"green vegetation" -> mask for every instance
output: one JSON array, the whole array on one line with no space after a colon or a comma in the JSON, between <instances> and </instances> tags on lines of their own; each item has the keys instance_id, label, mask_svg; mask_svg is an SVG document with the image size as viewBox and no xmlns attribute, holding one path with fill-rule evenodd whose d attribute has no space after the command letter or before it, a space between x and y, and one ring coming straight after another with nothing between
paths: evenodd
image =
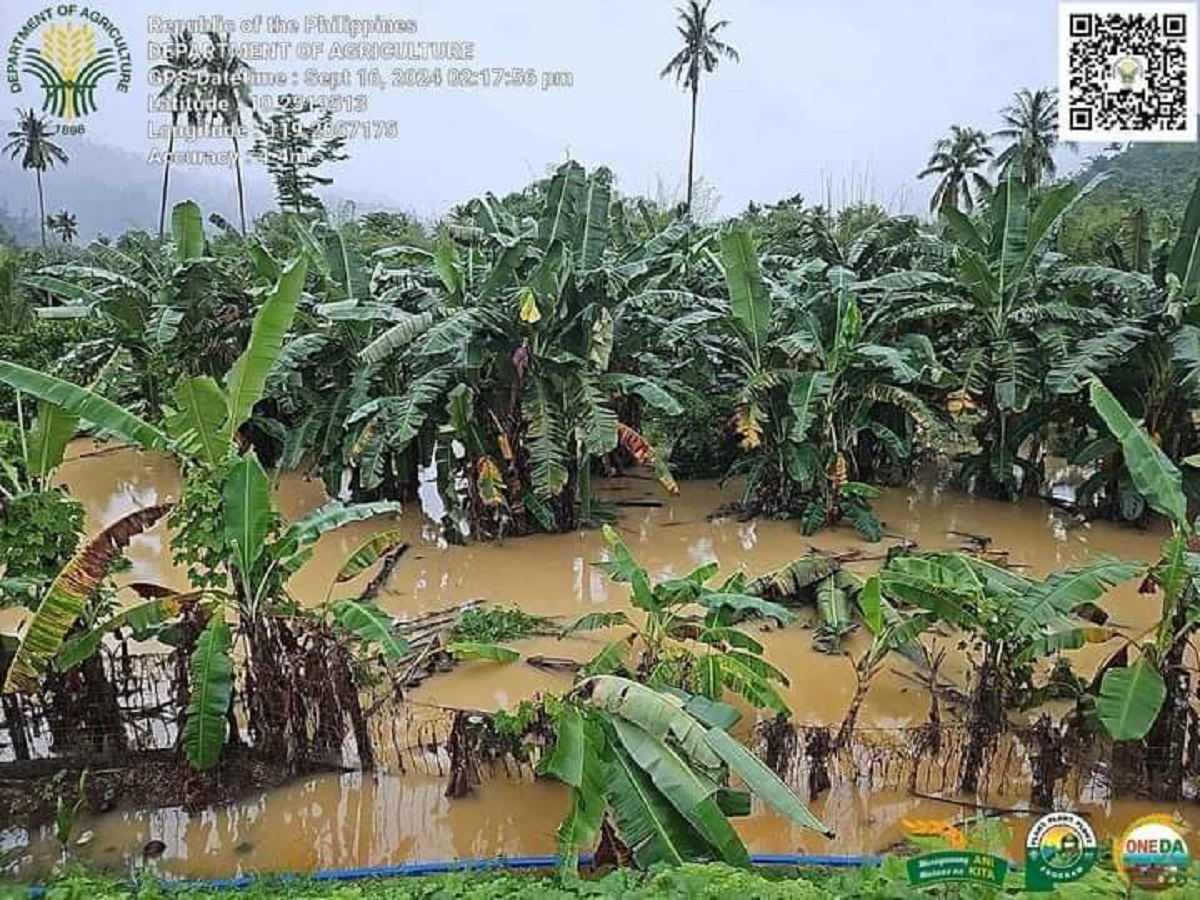
<instances>
[{"instance_id":1,"label":"green vegetation","mask_svg":"<svg viewBox=\"0 0 1200 900\"><path fill-rule=\"evenodd\" d=\"M1200 622L1198 534L1190 513L1200 452L1200 179L1180 211L1139 180L1137 151L1127 194L1112 194L1101 179L1057 178L1053 91L1021 90L994 135L954 125L920 175L939 177L930 222L861 204L833 212L792 197L709 225L692 215L695 118L701 77L736 56L706 0L681 10L683 48L666 67L692 95L687 203L676 208L620 193L609 170L568 161L516 194L470 198L430 228L398 213L334 221L318 196L345 147L319 138L322 117L300 103L259 124L281 211L247 223L241 169L235 168L239 228L185 200L167 212L171 173L164 171L158 237L139 232L77 248L73 215L43 216L43 249L0 256L0 603L32 612L25 630L0 644L6 719L22 714L11 693L35 694L54 715L57 742L78 732L87 752L124 752L127 735L104 655L128 660L128 639L160 641L180 719L169 749L191 786L235 757L269 762L295 776L353 745L362 768L374 766L367 716L440 667L470 658L504 666L522 657L506 644L546 631L548 622L515 608L471 608L445 633L408 638L376 596L405 546L398 529L375 532L345 558L323 603L307 609L288 590L322 536L435 494L445 542L492 541L602 527L608 554L598 567L629 592L629 608L589 613L560 633L618 629L562 692L495 715L457 713L449 744L451 797L469 792L476 756L508 753L569 788L573 804L556 832L566 880L537 882L550 895L909 896L895 867L781 880L745 872L749 853L730 820L749 812L752 795L803 828L829 833L773 769L732 736L746 708L769 729L791 730L787 677L753 629L796 627L796 607L812 606L814 645L837 654L860 626L870 639L854 666L859 686L828 753L846 748L871 680L893 652L938 678L924 634L954 634L967 665L964 754L956 786L969 793L1010 718L1065 700L1062 741L1109 746L1155 799L1177 800L1200 770L1189 646ZM946 462L963 488L1003 501L1045 496L1048 457L1065 446L1085 477L1072 502L1076 515L1144 525L1156 517L1172 531L1154 564L1101 558L1037 579L973 551L936 553L892 545L877 573L861 579L818 550L756 578L707 563L680 577L654 578L610 525L620 512L597 488L603 478L638 467L672 496L686 489L672 473L736 480L739 499L723 512L794 520L798 535L848 526L873 543L889 534L871 502L933 457ZM81 433L170 457L183 479L178 500L131 511L84 540L82 508L56 480L69 443ZM210 34L203 54L184 32L173 70L215 73L224 124L237 125L249 102L245 65L227 38ZM188 591L112 580L132 540L168 523L172 556L191 581ZM1111 587L1137 578L1162 611L1147 633L1132 638L1097 606ZM384 887L418 896L498 896L536 883L518 876L453 877ZM272 487L288 471L319 477L333 502L289 523L275 505ZM38 177L65 156L32 110L5 149ZM651 875L622 871L592 883L570 880L580 854L615 849ZM1074 674L1064 650L1115 642L1092 684ZM66 877L54 895L115 890ZM1035 776L1034 803L1050 805L1055 775ZM1113 880L1102 872L1080 888L1105 897ZM378 566L370 586L353 596L346 585ZM83 710L69 703L75 690L100 701Z\"/></svg>"}]
</instances>

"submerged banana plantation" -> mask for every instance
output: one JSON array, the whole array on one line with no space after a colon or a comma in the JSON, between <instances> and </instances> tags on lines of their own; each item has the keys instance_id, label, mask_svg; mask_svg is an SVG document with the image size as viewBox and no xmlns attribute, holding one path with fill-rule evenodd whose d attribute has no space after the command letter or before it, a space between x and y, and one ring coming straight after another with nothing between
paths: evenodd
<instances>
[{"instance_id":1,"label":"submerged banana plantation","mask_svg":"<svg viewBox=\"0 0 1200 900\"><path fill-rule=\"evenodd\" d=\"M484 765L505 759L563 785L571 800L555 834L565 868L597 848L642 866L704 858L746 865L749 851L730 821L760 803L814 835L832 831L810 808L846 771L872 684L887 667L905 667L928 698L929 718L903 746L909 762L953 758L952 789L981 795L989 767L1014 740L1036 765L1028 797L1043 805L1063 790L1063 766L1105 762L1116 792L1134 784L1158 800L1193 796L1200 774L1196 685L1188 654L1200 616L1200 551L1192 515L1200 450L1200 186L1169 237L1150 247L1144 209L1132 225L1132 250L1088 259L1064 252L1061 236L1096 184L1027 184L1015 165L965 213L948 204L930 223L865 206L836 213L787 202L710 225L619 191L609 171L568 162L518 194L473 198L431 227L382 213L337 224L320 214L270 214L243 236L184 201L161 239L137 231L50 259L15 257L7 304L28 303L15 340L0 343L0 573L2 678L0 764L33 779L59 765L170 766L185 802L216 798L269 768L288 777L330 766L377 769L400 744L445 757L449 796L481 790ZM938 491L1065 508L1074 528L1100 519L1153 530L1163 544L1156 560L1102 556L1048 573L1025 571L977 534L959 549L917 546L880 498L937 468ZM502 553L598 533L597 577L612 602L560 619L486 606L430 610L388 583L408 558L465 543ZM715 477L724 492L708 513L748 524L785 520L795 536L791 561L764 572L710 552L686 573L638 561L639 507L671 509L676 497ZM446 735L404 744L394 726L417 688L466 663L554 671L561 687L502 711L456 710ZM61 470L70 459L132 447L178 472L179 490L106 521L87 521ZM806 627L818 652L842 656L856 686L840 721L816 722L802 704L804 681L775 638ZM1105 611L1110 592L1131 583L1162 613L1140 634ZM154 536L179 578L159 584L128 575L134 550ZM285 479L311 480L327 500L300 514L278 501ZM296 591L310 565L336 551L335 575L318 603ZM561 658L521 647L535 637L589 652ZM1101 650L1095 672L1077 670L1077 653ZM949 645L962 677L949 684L942 663ZM410 548L415 520L431 529L422 548ZM658 494L631 500L622 489L652 483Z\"/></svg>"}]
</instances>

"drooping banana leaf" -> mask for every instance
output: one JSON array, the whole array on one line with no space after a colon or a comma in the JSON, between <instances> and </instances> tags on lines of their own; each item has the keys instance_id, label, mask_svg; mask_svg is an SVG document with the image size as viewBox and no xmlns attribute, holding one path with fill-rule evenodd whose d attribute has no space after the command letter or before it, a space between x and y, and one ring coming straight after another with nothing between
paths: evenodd
<instances>
[{"instance_id":1,"label":"drooping banana leaf","mask_svg":"<svg viewBox=\"0 0 1200 900\"><path fill-rule=\"evenodd\" d=\"M604 783L615 826L621 839L630 849L638 866L644 869L656 864L678 865L705 857L709 846L688 821L666 798L647 774L621 745L614 745L609 752Z\"/></svg>"},{"instance_id":2,"label":"drooping banana leaf","mask_svg":"<svg viewBox=\"0 0 1200 900\"><path fill-rule=\"evenodd\" d=\"M145 449L165 449L168 443L166 435L153 426L104 397L66 381L10 362L0 361L0 381L15 390L29 394L41 400L55 405L76 416L82 421Z\"/></svg>"},{"instance_id":3,"label":"drooping banana leaf","mask_svg":"<svg viewBox=\"0 0 1200 900\"><path fill-rule=\"evenodd\" d=\"M197 641L190 660L191 691L183 731L183 743L188 760L198 770L207 770L216 765L219 760L227 738L227 715L231 699L233 676L233 663L230 654L232 639L231 629L218 610L212 617Z\"/></svg>"},{"instance_id":4,"label":"drooping banana leaf","mask_svg":"<svg viewBox=\"0 0 1200 900\"><path fill-rule=\"evenodd\" d=\"M701 591L694 601L712 611L728 610L738 615L752 615L774 619L781 624L788 624L796 620L795 614L778 604L750 594L719 591Z\"/></svg>"},{"instance_id":5,"label":"drooping banana leaf","mask_svg":"<svg viewBox=\"0 0 1200 900\"><path fill-rule=\"evenodd\" d=\"M629 617L622 611L595 613L586 614L567 626L560 632L559 637L564 638L578 632L604 629L621 625L631 625Z\"/></svg>"},{"instance_id":6,"label":"drooping banana leaf","mask_svg":"<svg viewBox=\"0 0 1200 900\"><path fill-rule=\"evenodd\" d=\"M301 550L312 544L323 534L337 530L351 523L371 518L401 511L401 504L391 501L380 501L368 503L345 505L335 502L322 507L308 514L290 525L281 539L287 541L290 547Z\"/></svg>"},{"instance_id":7,"label":"drooping banana leaf","mask_svg":"<svg viewBox=\"0 0 1200 900\"><path fill-rule=\"evenodd\" d=\"M658 740L665 740L669 734L697 763L711 769L718 767L720 762L703 743L702 729L683 709L683 704L676 698L634 681L613 676L600 676L590 680L593 687L591 697L593 703L611 714L632 722Z\"/></svg>"},{"instance_id":8,"label":"drooping banana leaf","mask_svg":"<svg viewBox=\"0 0 1200 900\"><path fill-rule=\"evenodd\" d=\"M250 416L254 407L263 395L268 378L281 353L286 335L292 324L305 280L307 265L304 257L290 262L284 269L273 291L263 302L255 316L248 345L229 371L226 380L229 414L224 430L228 441L232 442L239 428Z\"/></svg>"},{"instance_id":9,"label":"drooping banana leaf","mask_svg":"<svg viewBox=\"0 0 1200 900\"><path fill-rule=\"evenodd\" d=\"M757 577L746 586L745 593L779 599L791 599L798 598L801 592L834 573L839 567L837 560L831 557L815 555L798 558L779 570Z\"/></svg>"},{"instance_id":10,"label":"drooping banana leaf","mask_svg":"<svg viewBox=\"0 0 1200 900\"><path fill-rule=\"evenodd\" d=\"M538 766L538 773L551 776L572 787L581 787L585 765L585 756L587 751L584 718L578 709L573 705L568 704L563 706L553 722L556 739L552 750L544 755Z\"/></svg>"},{"instance_id":11,"label":"drooping banana leaf","mask_svg":"<svg viewBox=\"0 0 1200 900\"><path fill-rule=\"evenodd\" d=\"M1109 558L1100 558L1081 566L1057 572L1018 596L1014 604L1016 618L1013 625L1016 634L1027 637L1038 633L1062 617L1072 613L1082 604L1096 602L1110 587L1144 573L1144 564Z\"/></svg>"},{"instance_id":12,"label":"drooping banana leaf","mask_svg":"<svg viewBox=\"0 0 1200 900\"><path fill-rule=\"evenodd\" d=\"M37 691L40 676L53 661L59 652L66 635L86 609L86 605L108 575L111 567L135 536L150 528L169 511L171 505L158 505L133 512L107 528L81 548L66 564L52 582L23 635L9 668L4 686L4 693Z\"/></svg>"},{"instance_id":13,"label":"drooping banana leaf","mask_svg":"<svg viewBox=\"0 0 1200 900\"><path fill-rule=\"evenodd\" d=\"M834 837L834 833L810 812L791 790L760 760L724 731L718 728L709 728L705 735L706 742L746 785L753 795L757 796L778 812L801 826L815 831L828 837Z\"/></svg>"},{"instance_id":14,"label":"drooping banana leaf","mask_svg":"<svg viewBox=\"0 0 1200 900\"><path fill-rule=\"evenodd\" d=\"M561 869L571 873L577 872L580 850L594 847L598 838L606 807L606 785L609 781L605 759L610 754L604 730L600 724L588 717L582 719L581 754L578 783L572 788L572 807L557 829L556 835Z\"/></svg>"},{"instance_id":15,"label":"drooping banana leaf","mask_svg":"<svg viewBox=\"0 0 1200 900\"><path fill-rule=\"evenodd\" d=\"M394 530L376 535L363 544L350 555L339 570L335 578L335 583L344 583L353 579L365 571L382 558L397 552L403 554L407 549L404 531Z\"/></svg>"},{"instance_id":16,"label":"drooping banana leaf","mask_svg":"<svg viewBox=\"0 0 1200 900\"><path fill-rule=\"evenodd\" d=\"M717 784L697 773L674 746L656 739L641 728L622 718L613 718L612 726L620 743L636 766L646 773L661 794L726 863L736 866L749 866L749 855L744 845L716 802Z\"/></svg>"},{"instance_id":17,"label":"drooping banana leaf","mask_svg":"<svg viewBox=\"0 0 1200 900\"><path fill-rule=\"evenodd\" d=\"M57 655L55 666L59 671L65 671L76 666L96 653L106 635L128 626L136 633L152 630L179 613L183 595L173 595L130 606L86 632L68 640Z\"/></svg>"},{"instance_id":18,"label":"drooping banana leaf","mask_svg":"<svg viewBox=\"0 0 1200 900\"><path fill-rule=\"evenodd\" d=\"M480 660L506 664L520 659L521 654L517 651L494 643L467 641L451 642L445 646L446 651L459 660Z\"/></svg>"},{"instance_id":19,"label":"drooping banana leaf","mask_svg":"<svg viewBox=\"0 0 1200 900\"><path fill-rule=\"evenodd\" d=\"M1157 445L1153 443L1143 428L1132 419L1116 399L1099 380L1093 380L1090 387L1092 405L1121 445L1126 465L1137 489L1152 507L1182 529L1187 527L1187 503L1182 488L1182 474Z\"/></svg>"},{"instance_id":20,"label":"drooping banana leaf","mask_svg":"<svg viewBox=\"0 0 1200 900\"><path fill-rule=\"evenodd\" d=\"M378 645L386 658L392 661L399 661L411 653L411 646L397 630L391 617L373 603L351 600L342 600L333 605L334 620L344 629L353 634L366 644Z\"/></svg>"}]
</instances>

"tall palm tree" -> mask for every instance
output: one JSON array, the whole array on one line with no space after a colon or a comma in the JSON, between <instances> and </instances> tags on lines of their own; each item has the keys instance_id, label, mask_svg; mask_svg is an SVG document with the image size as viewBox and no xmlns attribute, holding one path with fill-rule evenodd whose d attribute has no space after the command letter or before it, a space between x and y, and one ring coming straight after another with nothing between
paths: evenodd
<instances>
[{"instance_id":1,"label":"tall palm tree","mask_svg":"<svg viewBox=\"0 0 1200 900\"><path fill-rule=\"evenodd\" d=\"M1013 165L1019 166L1025 186L1034 191L1046 180L1055 176L1056 168L1053 152L1058 142L1057 89L1040 88L1033 91L1024 88L1016 94L1013 102L1002 110L1001 116L1006 126L991 135L1011 142L995 159L993 166L1005 172Z\"/></svg>"},{"instance_id":2,"label":"tall palm tree","mask_svg":"<svg viewBox=\"0 0 1200 900\"><path fill-rule=\"evenodd\" d=\"M681 24L676 27L685 44L661 71L660 77L674 76L678 84L691 92L691 123L690 127L686 207L690 213L692 206L694 178L694 151L699 87L702 74L714 72L722 57L735 62L739 60L738 51L719 39L718 33L729 24L728 20L721 20L710 24L708 18L712 0L704 0L703 4L695 0L688 0L688 5L677 9Z\"/></svg>"},{"instance_id":3,"label":"tall palm tree","mask_svg":"<svg viewBox=\"0 0 1200 900\"><path fill-rule=\"evenodd\" d=\"M39 219L43 249L47 247L46 232L46 220L42 174L56 163L67 164L69 159L65 151L50 139L59 133L57 127L49 125L45 119L38 116L34 109L17 110L18 121L16 130L8 132L9 141L2 150L13 159L21 158L22 169L35 171L39 208Z\"/></svg>"},{"instance_id":4,"label":"tall palm tree","mask_svg":"<svg viewBox=\"0 0 1200 900\"><path fill-rule=\"evenodd\" d=\"M213 76L210 97L217 100L215 107L218 111L213 114L228 131L233 146L239 216L241 232L246 233L245 199L239 145L237 134L242 126L242 109L251 107L248 78L251 68L238 54L228 35L222 35L216 32L209 32L208 36L212 45L211 52L204 61L205 68Z\"/></svg>"},{"instance_id":5,"label":"tall palm tree","mask_svg":"<svg viewBox=\"0 0 1200 900\"><path fill-rule=\"evenodd\" d=\"M194 48L191 32L185 29L179 34L171 36L172 58L155 66L152 70L165 82L158 96L171 102L171 131L169 135L161 189L159 226L158 230L160 240L165 232L165 221L169 190L169 181L176 130L181 116L185 118L188 125L194 128L201 124L201 115L194 102L202 98L195 76L201 61Z\"/></svg>"},{"instance_id":6,"label":"tall palm tree","mask_svg":"<svg viewBox=\"0 0 1200 900\"><path fill-rule=\"evenodd\" d=\"M78 234L77 217L64 208L57 215L47 216L45 225L51 230L65 243L71 243Z\"/></svg>"},{"instance_id":7,"label":"tall palm tree","mask_svg":"<svg viewBox=\"0 0 1200 900\"><path fill-rule=\"evenodd\" d=\"M926 167L917 177L922 178L932 175L941 175L931 200L930 212L961 208L969 213L989 195L991 187L985 176L978 172L994 154L983 131L953 124L949 135L938 140Z\"/></svg>"}]
</instances>

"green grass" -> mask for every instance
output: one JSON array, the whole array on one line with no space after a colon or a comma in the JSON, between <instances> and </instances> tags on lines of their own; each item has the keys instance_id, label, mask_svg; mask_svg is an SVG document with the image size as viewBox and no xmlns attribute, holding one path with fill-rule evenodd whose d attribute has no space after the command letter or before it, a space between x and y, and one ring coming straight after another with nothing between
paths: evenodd
<instances>
[{"instance_id":1,"label":"green grass","mask_svg":"<svg viewBox=\"0 0 1200 900\"><path fill-rule=\"evenodd\" d=\"M949 885L919 893L906 884L903 860L894 857L879 869L824 870L737 870L721 864L691 864L644 874L623 868L596 879L564 880L555 875L527 875L507 873L473 873L339 883L328 882L264 880L242 890L193 890L165 889L149 879L141 887L76 872L61 877L47 890L49 900L117 900L121 898L176 898L238 898L242 900L272 900L285 897L300 900L488 900L503 898L534 897L555 900L580 897L633 899L642 898L699 898L705 900L833 900L837 898L870 898L874 900L925 897L985 898L999 896L1047 897L1027 894L1021 890L1022 875L1015 873L1003 895L981 886ZM1053 897L1084 898L1126 897L1126 890L1111 870L1097 869L1081 882L1060 887ZM1200 888L1190 887L1152 895L1136 892L1133 896L1179 899L1200 896ZM11 896L23 896L26 888L10 886ZM0 896L10 896L0 884Z\"/></svg>"}]
</instances>

